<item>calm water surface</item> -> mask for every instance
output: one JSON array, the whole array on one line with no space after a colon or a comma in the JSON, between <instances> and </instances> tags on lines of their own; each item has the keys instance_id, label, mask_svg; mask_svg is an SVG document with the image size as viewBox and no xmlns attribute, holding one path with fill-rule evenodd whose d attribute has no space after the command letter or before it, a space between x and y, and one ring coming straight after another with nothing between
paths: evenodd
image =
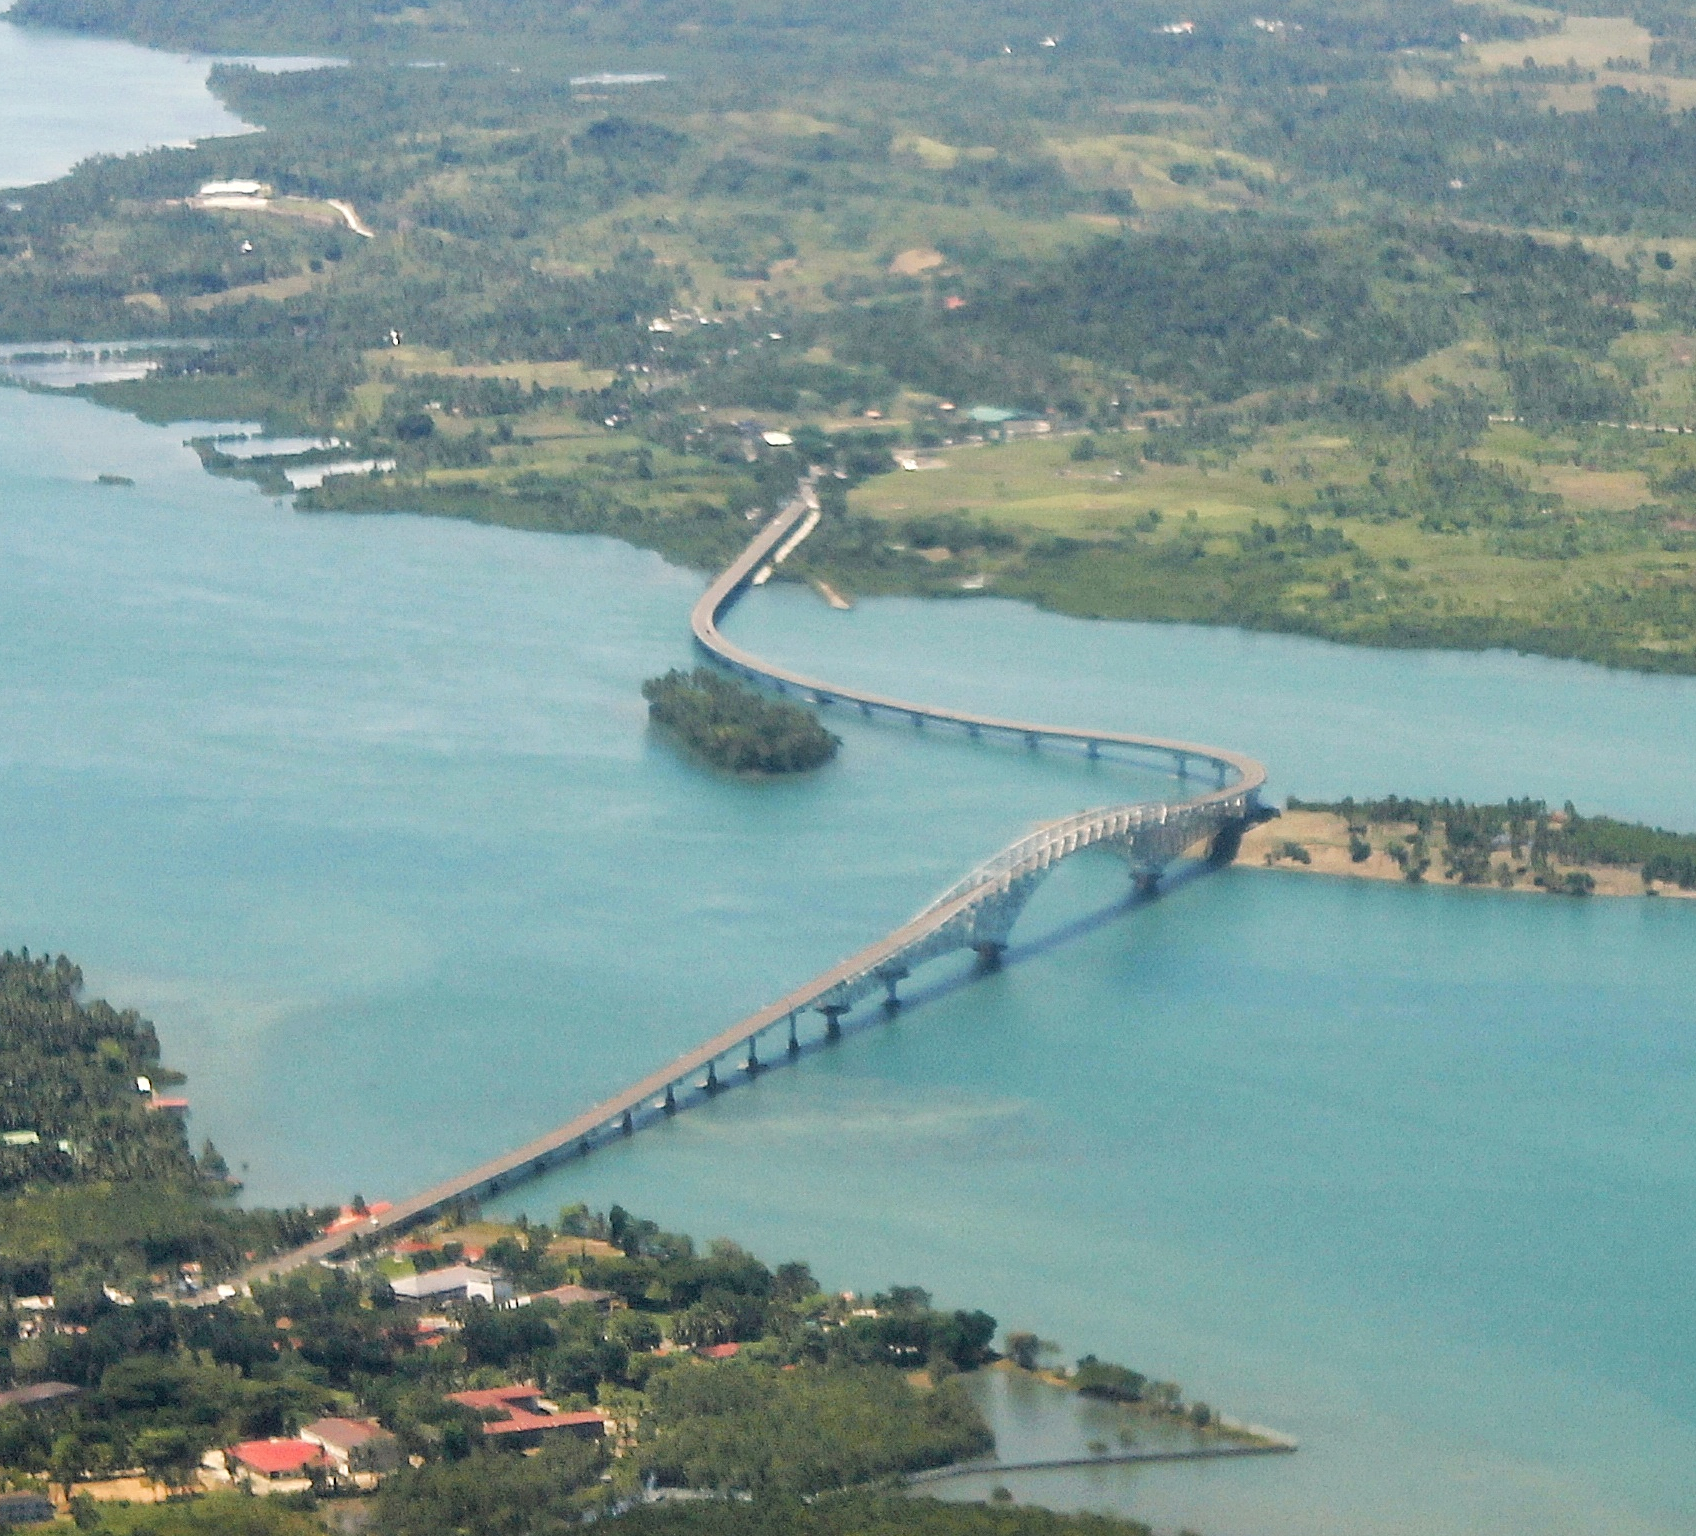
<instances>
[{"instance_id":1,"label":"calm water surface","mask_svg":"<svg viewBox=\"0 0 1696 1536\"><path fill-rule=\"evenodd\" d=\"M1091 1473L1040 1493L1221 1533L1696 1531L1696 1335L1690 1324L1695 906L1669 901L1570 902L1230 871L1125 913L1122 870L1107 858L1067 864L1033 902L1006 970L966 986L934 985L898 1018L530 1189L517 1203L546 1215L567 1199L621 1200L678 1227L736 1234L775 1258L804 1254L836 1286L916 1281L1051 1337L1182 1381L1192 1394L1301 1436L1301 1455L1272 1463ZM636 685L687 656L684 615L701 579L610 541L537 537L416 518L311 518L200 470L180 438L71 401L0 391L0 934L82 957L99 989L146 1007L193 1078L194 1133L215 1138L264 1200L401 1192L529 1135L868 940L1034 819L1154 787L1117 771L843 719L839 763L801 784L748 785L693 769L648 735ZM1001 604L874 603L836 615L802 592L765 590L732 617L736 637L828 672L935 697L1226 741L1272 760L1280 791L1543 792L1686 825L1696 685L1516 658L1355 652L1290 639L1064 620Z\"/></svg>"},{"instance_id":2,"label":"calm water surface","mask_svg":"<svg viewBox=\"0 0 1696 1536\"><path fill-rule=\"evenodd\" d=\"M168 54L124 43L19 26L4 19L11 2L0 4L0 188L22 187L59 177L93 154L119 154L253 130L207 90L207 75L215 60L204 55ZM333 60L233 59L262 69L319 67Z\"/></svg>"}]
</instances>

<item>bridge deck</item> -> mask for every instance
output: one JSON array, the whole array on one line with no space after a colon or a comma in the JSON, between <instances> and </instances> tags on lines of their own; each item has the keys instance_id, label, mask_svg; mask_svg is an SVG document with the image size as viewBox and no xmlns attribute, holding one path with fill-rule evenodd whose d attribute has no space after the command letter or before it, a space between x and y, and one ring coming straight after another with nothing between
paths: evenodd
<instances>
[{"instance_id":1,"label":"bridge deck","mask_svg":"<svg viewBox=\"0 0 1696 1536\"><path fill-rule=\"evenodd\" d=\"M340 1252L358 1238L398 1230L461 1199L485 1197L566 1159L600 1136L659 1114L666 1094L781 1024L918 948L984 899L984 893L1093 841L1095 831L1122 826L1150 811L1166 815L1237 810L1250 803L1266 776L1260 763L1220 748L1131 734L1038 724L923 705L863 691L841 688L768 663L723 639L716 620L766 558L810 510L799 496L757 534L740 556L709 587L691 614L695 638L704 648L737 671L826 699L856 703L866 708L1027 738L1148 750L1216 765L1222 784L1185 800L1161 806L1119 806L1064 819L1014 845L896 930L548 1133L401 1201L357 1229L339 1232L254 1266L246 1278L263 1280ZM1041 845L1044 831L1056 834L1047 846Z\"/></svg>"},{"instance_id":2,"label":"bridge deck","mask_svg":"<svg viewBox=\"0 0 1696 1536\"><path fill-rule=\"evenodd\" d=\"M842 701L913 719L930 720L1022 738L1117 746L1215 764L1234 777L1231 783L1181 802L1187 807L1260 789L1267 777L1263 765L1245 755L1212 746L1130 733L1035 723L918 703L867 691L841 687L774 664L748 652L726 639L716 626L720 616L770 552L808 512L807 502L797 497L757 534L740 556L715 579L695 605L690 618L694 635L701 647L738 672L808 693L821 702Z\"/></svg>"}]
</instances>

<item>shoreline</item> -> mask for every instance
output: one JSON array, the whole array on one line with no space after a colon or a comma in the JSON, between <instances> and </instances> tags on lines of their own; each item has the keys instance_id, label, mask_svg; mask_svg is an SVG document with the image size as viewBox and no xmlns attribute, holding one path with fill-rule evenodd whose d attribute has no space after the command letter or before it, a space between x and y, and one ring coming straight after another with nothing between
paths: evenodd
<instances>
[{"instance_id":1,"label":"shoreline","mask_svg":"<svg viewBox=\"0 0 1696 1536\"><path fill-rule=\"evenodd\" d=\"M1386 841L1409 838L1416 832L1412 824L1374 824L1370 829L1371 854L1357 863L1349 854L1350 830L1343 815L1328 811L1286 810L1275 818L1252 827L1244 835L1233 866L1250 869L1268 869L1338 878L1488 891L1500 894L1568 895L1534 885L1528 876L1513 875L1514 884L1504 886L1494 880L1467 885L1443 873L1437 859L1421 880L1413 881L1385 849ZM1696 899L1696 892L1662 880L1646 888L1637 865L1556 865L1551 866L1551 874L1564 879L1568 874L1587 875L1595 884L1586 894L1601 897ZM1497 858L1492 870L1518 868L1505 858ZM1290 844L1301 848L1306 859L1288 852Z\"/></svg>"}]
</instances>

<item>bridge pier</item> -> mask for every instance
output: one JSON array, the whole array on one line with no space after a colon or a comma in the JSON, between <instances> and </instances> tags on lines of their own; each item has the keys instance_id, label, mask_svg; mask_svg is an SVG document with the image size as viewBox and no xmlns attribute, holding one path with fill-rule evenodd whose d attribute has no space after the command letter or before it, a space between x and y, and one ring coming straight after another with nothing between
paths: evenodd
<instances>
[{"instance_id":1,"label":"bridge pier","mask_svg":"<svg viewBox=\"0 0 1696 1536\"><path fill-rule=\"evenodd\" d=\"M702 1085L704 1091L710 1095L716 1093L720 1087L716 1074L716 1062L708 1062L707 1075Z\"/></svg>"},{"instance_id":2,"label":"bridge pier","mask_svg":"<svg viewBox=\"0 0 1696 1536\"><path fill-rule=\"evenodd\" d=\"M798 1055L800 1048L796 1031L796 1021L795 1014L791 1013L788 1017L788 1027L787 1054L792 1058Z\"/></svg>"},{"instance_id":3,"label":"bridge pier","mask_svg":"<svg viewBox=\"0 0 1696 1536\"><path fill-rule=\"evenodd\" d=\"M1133 888L1138 897L1151 898L1159 894L1159 884L1163 870L1143 868L1132 871Z\"/></svg>"},{"instance_id":4,"label":"bridge pier","mask_svg":"<svg viewBox=\"0 0 1696 1536\"><path fill-rule=\"evenodd\" d=\"M591 1143L588 1137L585 1136L579 1139L578 1148L579 1156L586 1158L590 1153L592 1149Z\"/></svg>"},{"instance_id":5,"label":"bridge pier","mask_svg":"<svg viewBox=\"0 0 1696 1536\"><path fill-rule=\"evenodd\" d=\"M757 1037L750 1037L748 1044L748 1050L744 1070L751 1078L761 1070L761 1064L757 1056Z\"/></svg>"},{"instance_id":6,"label":"bridge pier","mask_svg":"<svg viewBox=\"0 0 1696 1536\"><path fill-rule=\"evenodd\" d=\"M674 1085L668 1083L665 1092L663 1106L663 1112L669 1116L675 1114L677 1108L674 1091Z\"/></svg>"},{"instance_id":7,"label":"bridge pier","mask_svg":"<svg viewBox=\"0 0 1696 1536\"><path fill-rule=\"evenodd\" d=\"M826 1040L835 1041L841 1038L840 1018L849 1009L840 1005L821 1005L819 1011L826 1017Z\"/></svg>"},{"instance_id":8,"label":"bridge pier","mask_svg":"<svg viewBox=\"0 0 1696 1536\"><path fill-rule=\"evenodd\" d=\"M620 1127L621 1133L625 1136L633 1135L634 1125L631 1110L626 1110L621 1118Z\"/></svg>"},{"instance_id":9,"label":"bridge pier","mask_svg":"<svg viewBox=\"0 0 1696 1536\"><path fill-rule=\"evenodd\" d=\"M1000 968L1006 944L995 941L984 941L973 946L983 969L988 970L995 970Z\"/></svg>"},{"instance_id":10,"label":"bridge pier","mask_svg":"<svg viewBox=\"0 0 1696 1536\"><path fill-rule=\"evenodd\" d=\"M898 983L910 976L910 971L903 966L879 972L879 979L883 982L886 993L884 1004L886 1010L893 1012L902 1005L897 991Z\"/></svg>"},{"instance_id":11,"label":"bridge pier","mask_svg":"<svg viewBox=\"0 0 1696 1536\"><path fill-rule=\"evenodd\" d=\"M1086 754L1089 759L1098 759L1100 755L1099 743L1094 740L1090 740L1086 746Z\"/></svg>"}]
</instances>

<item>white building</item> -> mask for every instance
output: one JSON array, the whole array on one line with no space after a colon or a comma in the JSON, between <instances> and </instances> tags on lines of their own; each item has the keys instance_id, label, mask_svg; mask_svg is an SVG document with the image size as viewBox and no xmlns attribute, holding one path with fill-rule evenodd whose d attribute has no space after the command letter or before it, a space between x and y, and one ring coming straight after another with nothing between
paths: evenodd
<instances>
[{"instance_id":1,"label":"white building","mask_svg":"<svg viewBox=\"0 0 1696 1536\"><path fill-rule=\"evenodd\" d=\"M442 1269L396 1279L391 1282L395 1295L402 1300L440 1304L478 1300L494 1305L509 1305L514 1294L510 1283L488 1271L464 1265L454 1265Z\"/></svg>"}]
</instances>

